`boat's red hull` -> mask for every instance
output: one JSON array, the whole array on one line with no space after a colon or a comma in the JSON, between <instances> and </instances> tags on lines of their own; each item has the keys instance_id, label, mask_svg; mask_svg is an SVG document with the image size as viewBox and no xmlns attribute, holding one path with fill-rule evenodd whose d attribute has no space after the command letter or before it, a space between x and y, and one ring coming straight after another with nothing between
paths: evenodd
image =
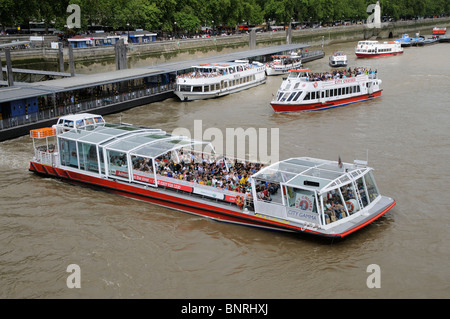
<instances>
[{"instance_id":1,"label":"boat's red hull","mask_svg":"<svg viewBox=\"0 0 450 319\"><path fill-rule=\"evenodd\" d=\"M295 112L312 111L323 110L343 106L345 105L368 100L381 96L382 89L371 94L366 94L358 96L332 101L322 103L300 104L279 104L275 102L272 102L271 105L275 112Z\"/></svg>"},{"instance_id":2,"label":"boat's red hull","mask_svg":"<svg viewBox=\"0 0 450 319\"><path fill-rule=\"evenodd\" d=\"M403 51L401 51L399 52L386 53L372 54L356 53L356 56L362 58L379 57L385 56L398 55L403 53Z\"/></svg>"},{"instance_id":3,"label":"boat's red hull","mask_svg":"<svg viewBox=\"0 0 450 319\"><path fill-rule=\"evenodd\" d=\"M219 207L171 195L167 192L163 192L147 188L140 187L129 184L83 174L46 165L35 162L30 162L30 171L48 176L60 178L97 187L115 193L125 196L146 201L166 207L221 221L256 227L285 231L300 232L323 236L327 237L340 238L344 237L365 226L382 216L394 206L395 202L384 210L365 223L347 231L342 233L330 234L326 234L312 230L299 227L271 219Z\"/></svg>"}]
</instances>

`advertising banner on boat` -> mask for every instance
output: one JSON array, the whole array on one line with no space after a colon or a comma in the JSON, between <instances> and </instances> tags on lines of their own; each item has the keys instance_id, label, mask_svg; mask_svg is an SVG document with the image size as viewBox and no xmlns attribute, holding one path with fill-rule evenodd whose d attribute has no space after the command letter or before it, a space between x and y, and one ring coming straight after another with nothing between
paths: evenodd
<instances>
[{"instance_id":1,"label":"advertising banner on boat","mask_svg":"<svg viewBox=\"0 0 450 319\"><path fill-rule=\"evenodd\" d=\"M223 200L225 196L224 195L223 193L220 193L205 189L201 187L194 187L193 193L202 195L210 197L217 199Z\"/></svg>"},{"instance_id":2,"label":"advertising banner on boat","mask_svg":"<svg viewBox=\"0 0 450 319\"><path fill-rule=\"evenodd\" d=\"M177 189L189 192L192 192L193 188L191 187L175 183L159 179L157 179L157 185ZM139 181L146 182L152 184L154 184L154 178L149 177L140 175L133 174L133 179Z\"/></svg>"}]
</instances>

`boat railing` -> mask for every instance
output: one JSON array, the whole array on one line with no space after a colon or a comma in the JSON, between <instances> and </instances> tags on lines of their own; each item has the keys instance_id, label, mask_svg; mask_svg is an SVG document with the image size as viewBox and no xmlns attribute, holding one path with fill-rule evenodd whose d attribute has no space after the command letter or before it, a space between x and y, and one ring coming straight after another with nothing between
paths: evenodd
<instances>
[{"instance_id":1,"label":"boat railing","mask_svg":"<svg viewBox=\"0 0 450 319\"><path fill-rule=\"evenodd\" d=\"M57 155L54 151L49 148L49 151L43 150L39 147L35 149L35 153L34 157L36 161L42 164L47 165L58 165L57 161L58 159Z\"/></svg>"}]
</instances>

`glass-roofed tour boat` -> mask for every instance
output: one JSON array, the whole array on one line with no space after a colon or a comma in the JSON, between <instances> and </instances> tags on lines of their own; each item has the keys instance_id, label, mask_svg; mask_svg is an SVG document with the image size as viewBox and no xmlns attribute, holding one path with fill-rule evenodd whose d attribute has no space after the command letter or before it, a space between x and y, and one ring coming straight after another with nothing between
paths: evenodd
<instances>
[{"instance_id":1,"label":"glass-roofed tour boat","mask_svg":"<svg viewBox=\"0 0 450 319\"><path fill-rule=\"evenodd\" d=\"M162 130L139 127L128 124L107 124L101 116L83 113L61 117L53 127L32 130L29 135L33 138L34 154L29 170L38 174L81 183L178 210L221 221L275 230L306 233L335 238L342 238L371 223L391 209L396 204L393 199L380 194L371 168L363 162L345 163L305 157L292 158L268 165L247 161L242 161L216 154L211 143L169 134Z\"/></svg>"}]
</instances>

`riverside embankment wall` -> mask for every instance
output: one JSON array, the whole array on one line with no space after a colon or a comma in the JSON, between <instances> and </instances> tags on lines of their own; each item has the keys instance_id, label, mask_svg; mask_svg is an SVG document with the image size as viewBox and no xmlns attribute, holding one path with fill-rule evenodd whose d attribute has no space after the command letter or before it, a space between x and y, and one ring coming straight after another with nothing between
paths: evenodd
<instances>
[{"instance_id":1,"label":"riverside embankment wall","mask_svg":"<svg viewBox=\"0 0 450 319\"><path fill-rule=\"evenodd\" d=\"M380 29L368 28L364 25L354 25L335 27L316 28L292 31L292 43L304 43L314 46L326 45L366 39L376 39L399 38L404 32L413 35L418 32L422 35L431 35L433 27L450 27L450 18L442 18L428 19L390 23L384 23ZM149 44L131 44L128 48L128 57L167 53L182 51L209 50L224 47L232 47L248 49L249 43L249 35L245 34L194 39L179 39L153 42ZM58 61L58 50L46 48L37 48L39 49L13 50L11 54L13 60L33 60ZM114 59L114 47L95 47L74 49L74 58L76 62L107 59ZM286 43L286 32L281 30L276 32L265 32L256 34L257 47L281 44ZM68 49L65 48L64 57L67 62L68 56Z\"/></svg>"}]
</instances>

